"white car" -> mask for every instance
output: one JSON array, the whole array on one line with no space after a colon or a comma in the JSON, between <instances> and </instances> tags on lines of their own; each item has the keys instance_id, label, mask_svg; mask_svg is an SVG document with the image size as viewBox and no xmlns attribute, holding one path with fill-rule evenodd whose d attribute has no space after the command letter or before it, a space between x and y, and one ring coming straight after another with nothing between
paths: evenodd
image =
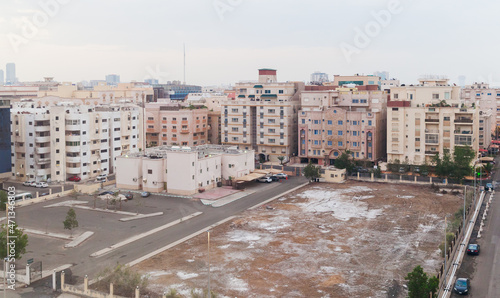
<instances>
[{"instance_id":1,"label":"white car","mask_svg":"<svg viewBox=\"0 0 500 298\"><path fill-rule=\"evenodd\" d=\"M35 187L36 187L37 182L35 181L31 181L31 182L30 186Z\"/></svg>"},{"instance_id":2,"label":"white car","mask_svg":"<svg viewBox=\"0 0 500 298\"><path fill-rule=\"evenodd\" d=\"M45 182L37 182L36 185L37 188L47 188L48 186L49 185Z\"/></svg>"},{"instance_id":3,"label":"white car","mask_svg":"<svg viewBox=\"0 0 500 298\"><path fill-rule=\"evenodd\" d=\"M275 174L272 176L278 177L280 179L287 179L288 177L288 175L284 173L277 173L279 174Z\"/></svg>"},{"instance_id":4,"label":"white car","mask_svg":"<svg viewBox=\"0 0 500 298\"><path fill-rule=\"evenodd\" d=\"M25 181L21 184L24 186L31 186L33 182L34 181Z\"/></svg>"},{"instance_id":5,"label":"white car","mask_svg":"<svg viewBox=\"0 0 500 298\"><path fill-rule=\"evenodd\" d=\"M262 177L257 179L258 182L271 183L272 181L273 180L269 177Z\"/></svg>"},{"instance_id":6,"label":"white car","mask_svg":"<svg viewBox=\"0 0 500 298\"><path fill-rule=\"evenodd\" d=\"M107 174L101 174L97 176L96 179L97 182L106 182L107 180Z\"/></svg>"}]
</instances>

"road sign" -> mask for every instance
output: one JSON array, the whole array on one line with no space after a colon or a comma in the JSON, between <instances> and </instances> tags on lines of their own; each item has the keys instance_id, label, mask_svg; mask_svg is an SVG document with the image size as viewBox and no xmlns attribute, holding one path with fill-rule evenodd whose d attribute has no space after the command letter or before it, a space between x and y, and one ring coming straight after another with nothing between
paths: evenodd
<instances>
[{"instance_id":1,"label":"road sign","mask_svg":"<svg viewBox=\"0 0 500 298\"><path fill-rule=\"evenodd\" d=\"M30 264L34 262L34 259L32 258L27 260L27 264Z\"/></svg>"}]
</instances>

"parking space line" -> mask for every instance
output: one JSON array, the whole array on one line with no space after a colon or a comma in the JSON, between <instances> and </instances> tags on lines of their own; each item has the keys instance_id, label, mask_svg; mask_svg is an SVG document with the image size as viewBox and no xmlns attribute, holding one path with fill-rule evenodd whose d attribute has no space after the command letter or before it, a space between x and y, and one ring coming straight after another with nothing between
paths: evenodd
<instances>
[{"instance_id":1,"label":"parking space line","mask_svg":"<svg viewBox=\"0 0 500 298\"><path fill-rule=\"evenodd\" d=\"M156 228L149 231L129 238L125 240L110 246L94 253L89 256L93 257L100 257L118 248L131 243L138 240L175 225L200 215L204 212L197 212L179 219L172 222Z\"/></svg>"}]
</instances>

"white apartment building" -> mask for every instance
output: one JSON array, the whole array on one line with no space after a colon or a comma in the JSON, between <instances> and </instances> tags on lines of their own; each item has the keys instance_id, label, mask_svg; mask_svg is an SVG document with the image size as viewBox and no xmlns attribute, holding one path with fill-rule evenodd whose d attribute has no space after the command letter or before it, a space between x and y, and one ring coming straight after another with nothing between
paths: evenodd
<instances>
[{"instance_id":1,"label":"white apartment building","mask_svg":"<svg viewBox=\"0 0 500 298\"><path fill-rule=\"evenodd\" d=\"M140 128L140 108L132 104L95 106L89 105L77 105L63 102L51 107L39 107L32 101L13 103L11 114L12 177L21 181L29 180L42 181L65 181L72 176L80 176L82 180L93 178L100 174L110 174L115 172L115 158L125 152L138 152L141 143Z\"/></svg>"},{"instance_id":2,"label":"white apartment building","mask_svg":"<svg viewBox=\"0 0 500 298\"><path fill-rule=\"evenodd\" d=\"M259 82L247 82L237 83L235 87L236 95L235 100L227 100L222 102L221 121L221 140L223 144L232 145L247 150L254 149L260 160L279 161L278 156L284 156L286 160L297 154L297 113L300 105L299 94L304 88L304 82L277 82L276 70L270 69L259 69Z\"/></svg>"},{"instance_id":3,"label":"white apartment building","mask_svg":"<svg viewBox=\"0 0 500 298\"><path fill-rule=\"evenodd\" d=\"M449 149L452 154L455 146L469 146L475 151L488 146L491 139L485 131L490 129L490 114L481 112L477 107L467 104L460 98L460 87L449 85L447 79L442 77L428 77L420 80L419 84L392 88L387 112L387 158L389 162L397 160L406 161L412 164L422 164L426 162L430 163L433 156L437 153L442 154L444 149Z\"/></svg>"},{"instance_id":4,"label":"white apartment building","mask_svg":"<svg viewBox=\"0 0 500 298\"><path fill-rule=\"evenodd\" d=\"M474 104L476 106L484 113L491 113L492 117L490 119L492 133L495 133L496 126L500 125L500 88L491 88L489 84L483 83L475 83L472 85L468 85L461 89L461 97L464 101L465 104L470 105Z\"/></svg>"},{"instance_id":5,"label":"white apartment building","mask_svg":"<svg viewBox=\"0 0 500 298\"><path fill-rule=\"evenodd\" d=\"M222 181L229 180L244 176L254 171L255 167L253 150L240 150L233 146L211 145L202 145L194 147L164 146L148 148L145 153L127 154L117 158L117 167L116 184L118 188L156 192L166 191L171 194L190 195L197 193L200 189L207 190L221 185Z\"/></svg>"}]
</instances>

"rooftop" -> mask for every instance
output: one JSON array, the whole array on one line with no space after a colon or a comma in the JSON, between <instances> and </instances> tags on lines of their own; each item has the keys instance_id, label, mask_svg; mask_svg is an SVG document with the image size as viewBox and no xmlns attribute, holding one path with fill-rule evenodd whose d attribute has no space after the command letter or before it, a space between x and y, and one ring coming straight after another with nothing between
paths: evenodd
<instances>
[{"instance_id":1,"label":"rooftop","mask_svg":"<svg viewBox=\"0 0 500 298\"><path fill-rule=\"evenodd\" d=\"M144 152L135 153L124 156L127 157L144 157L152 159L159 159L166 158L168 153L178 152L189 153L198 153L198 158L211 157L211 155L229 154L233 154L235 155L239 154L246 153L254 150L239 150L236 146L226 145L204 144L206 145L201 145L192 147L170 146L161 146L149 148Z\"/></svg>"}]
</instances>

